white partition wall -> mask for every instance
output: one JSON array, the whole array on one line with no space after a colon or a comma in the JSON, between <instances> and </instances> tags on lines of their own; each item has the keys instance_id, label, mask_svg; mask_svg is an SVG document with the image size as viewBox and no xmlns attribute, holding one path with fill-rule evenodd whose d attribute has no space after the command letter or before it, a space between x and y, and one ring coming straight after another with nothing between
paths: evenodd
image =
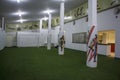
<instances>
[{"instance_id":1,"label":"white partition wall","mask_svg":"<svg viewBox=\"0 0 120 80\"><path fill-rule=\"evenodd\" d=\"M47 45L47 40L48 30L46 29L42 29L40 33L40 42L41 46L43 46Z\"/></svg>"},{"instance_id":2,"label":"white partition wall","mask_svg":"<svg viewBox=\"0 0 120 80\"><path fill-rule=\"evenodd\" d=\"M12 47L17 45L17 32L7 32L6 35L6 41L5 39L6 43L6 47Z\"/></svg>"},{"instance_id":3,"label":"white partition wall","mask_svg":"<svg viewBox=\"0 0 120 80\"><path fill-rule=\"evenodd\" d=\"M1 28L0 26L0 50L4 49L5 45L5 35L6 37L5 30L4 32L5 26L4 17L2 17L2 22L1 20L2 26Z\"/></svg>"},{"instance_id":4,"label":"white partition wall","mask_svg":"<svg viewBox=\"0 0 120 80\"><path fill-rule=\"evenodd\" d=\"M115 51L115 57L120 58L120 30L119 28L116 33L116 38ZM120 28L120 24L119 27Z\"/></svg>"},{"instance_id":5,"label":"white partition wall","mask_svg":"<svg viewBox=\"0 0 120 80\"><path fill-rule=\"evenodd\" d=\"M31 32L18 32L17 35L17 46L20 47L35 47L40 45L38 45L39 39L39 33Z\"/></svg>"},{"instance_id":6,"label":"white partition wall","mask_svg":"<svg viewBox=\"0 0 120 80\"><path fill-rule=\"evenodd\" d=\"M42 29L39 34L39 32L18 32L17 35L17 46L20 47L33 47L46 46L47 44L47 40L48 30L46 29ZM53 44L55 44L56 40L55 42L55 36L54 38L55 34L55 30L52 30L51 33L51 39Z\"/></svg>"},{"instance_id":7,"label":"white partition wall","mask_svg":"<svg viewBox=\"0 0 120 80\"><path fill-rule=\"evenodd\" d=\"M58 38L59 30L59 26L57 26L56 28L55 26L54 37L54 45L57 46L58 46Z\"/></svg>"},{"instance_id":8,"label":"white partition wall","mask_svg":"<svg viewBox=\"0 0 120 80\"><path fill-rule=\"evenodd\" d=\"M2 31L0 28L0 50L4 49L5 45L5 31Z\"/></svg>"}]
</instances>

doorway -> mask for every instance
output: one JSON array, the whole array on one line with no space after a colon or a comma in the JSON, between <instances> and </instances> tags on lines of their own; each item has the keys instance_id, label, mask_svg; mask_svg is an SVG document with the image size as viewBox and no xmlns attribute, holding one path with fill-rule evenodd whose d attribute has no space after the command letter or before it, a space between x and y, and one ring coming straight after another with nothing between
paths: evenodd
<instances>
[{"instance_id":1,"label":"doorway","mask_svg":"<svg viewBox=\"0 0 120 80\"><path fill-rule=\"evenodd\" d=\"M106 30L104 31L99 31L98 34L98 43L101 44L108 46L108 50L109 50L107 54L107 55L111 57L115 57L115 30Z\"/></svg>"}]
</instances>

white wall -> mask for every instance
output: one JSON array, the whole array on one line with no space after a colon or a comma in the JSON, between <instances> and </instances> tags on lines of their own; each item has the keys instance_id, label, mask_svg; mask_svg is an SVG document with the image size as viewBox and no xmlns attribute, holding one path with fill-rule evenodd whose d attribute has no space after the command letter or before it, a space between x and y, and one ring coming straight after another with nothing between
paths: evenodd
<instances>
[{"instance_id":1,"label":"white wall","mask_svg":"<svg viewBox=\"0 0 120 80\"><path fill-rule=\"evenodd\" d=\"M47 44L47 40L48 30L46 29L42 29L40 33L40 45L43 46L46 44Z\"/></svg>"},{"instance_id":2,"label":"white wall","mask_svg":"<svg viewBox=\"0 0 120 80\"><path fill-rule=\"evenodd\" d=\"M78 50L86 51L86 47L87 48L85 44L82 44L72 43L72 34L75 33L86 32L86 27L87 29L86 25L87 27L87 22L85 22L85 19L87 18L83 18L75 21L76 24L74 25L73 26L73 22L72 22L65 24L64 31L65 29L65 33L66 41L65 47L73 49Z\"/></svg>"},{"instance_id":3,"label":"white wall","mask_svg":"<svg viewBox=\"0 0 120 80\"><path fill-rule=\"evenodd\" d=\"M117 34L115 47L115 54L116 52L115 57L119 57L120 59L120 30L117 30L116 34ZM119 28L118 27L118 29L119 29Z\"/></svg>"},{"instance_id":4,"label":"white wall","mask_svg":"<svg viewBox=\"0 0 120 80\"><path fill-rule=\"evenodd\" d=\"M116 15L119 17L117 19L116 16L114 13L114 8L109 10L99 13L101 14L98 14L98 29L99 31L104 30L115 30L116 31L115 36L116 39L115 44L115 57L120 58L120 14Z\"/></svg>"},{"instance_id":5,"label":"white wall","mask_svg":"<svg viewBox=\"0 0 120 80\"><path fill-rule=\"evenodd\" d=\"M107 30L115 30L116 32L116 37L115 35L116 39L116 41L115 44L116 42L115 50L116 48L115 53L115 57L120 58L120 14L116 15L119 17L117 19L116 16L114 13L114 8L112 9L110 9L106 11L99 13L98 14L98 20L97 18L98 22L97 27L98 27L98 31ZM66 33L65 34L66 38L66 42L65 47L68 48L78 50L86 51L86 44L82 44L72 43L72 34L74 33L87 32L88 30L88 22L86 22L86 17L83 18L75 21L75 25L73 25L73 22L67 23L65 24L64 29ZM103 52L105 56L106 54L107 56L107 54ZM99 50L99 45L98 48Z\"/></svg>"},{"instance_id":6,"label":"white wall","mask_svg":"<svg viewBox=\"0 0 120 80\"><path fill-rule=\"evenodd\" d=\"M106 55L110 55L110 47L111 49L110 45L98 45L98 53L102 55ZM107 54L105 54L105 53L106 53Z\"/></svg>"},{"instance_id":7,"label":"white wall","mask_svg":"<svg viewBox=\"0 0 120 80\"><path fill-rule=\"evenodd\" d=\"M17 32L7 32L6 35L6 47L9 47L16 46L17 42Z\"/></svg>"},{"instance_id":8,"label":"white wall","mask_svg":"<svg viewBox=\"0 0 120 80\"><path fill-rule=\"evenodd\" d=\"M20 47L32 47L39 46L38 39L39 41L39 36L38 35L40 34L33 32L18 32L17 35L17 46Z\"/></svg>"},{"instance_id":9,"label":"white wall","mask_svg":"<svg viewBox=\"0 0 120 80\"><path fill-rule=\"evenodd\" d=\"M5 45L5 31L2 31L0 28L0 50L4 49Z\"/></svg>"},{"instance_id":10,"label":"white wall","mask_svg":"<svg viewBox=\"0 0 120 80\"><path fill-rule=\"evenodd\" d=\"M56 28L55 26L55 31L54 38L55 42L54 40L55 43L55 46L59 45L58 44L58 38L59 30L59 26L57 26Z\"/></svg>"},{"instance_id":11,"label":"white wall","mask_svg":"<svg viewBox=\"0 0 120 80\"><path fill-rule=\"evenodd\" d=\"M34 47L45 46L47 44L47 40L48 30L46 29L42 29L39 34L39 32L18 32L17 35L17 46L20 47ZM55 36L55 30L51 30L51 43L55 44L53 43L55 43L55 39L54 34Z\"/></svg>"}]
</instances>

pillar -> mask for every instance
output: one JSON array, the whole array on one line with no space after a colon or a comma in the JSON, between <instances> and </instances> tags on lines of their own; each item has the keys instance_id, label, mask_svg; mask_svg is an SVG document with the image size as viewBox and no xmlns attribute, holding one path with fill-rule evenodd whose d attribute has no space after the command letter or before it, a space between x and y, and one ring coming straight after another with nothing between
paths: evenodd
<instances>
[{"instance_id":1,"label":"pillar","mask_svg":"<svg viewBox=\"0 0 120 80\"><path fill-rule=\"evenodd\" d=\"M50 50L51 48L51 21L52 17L50 13L49 14L48 26L48 30L47 43L47 49Z\"/></svg>"},{"instance_id":2,"label":"pillar","mask_svg":"<svg viewBox=\"0 0 120 80\"><path fill-rule=\"evenodd\" d=\"M88 32L88 36L87 40L88 38L87 45L87 59L86 63L88 67L95 68L97 67L97 0L88 0L88 25L89 29Z\"/></svg>"},{"instance_id":3,"label":"pillar","mask_svg":"<svg viewBox=\"0 0 120 80\"><path fill-rule=\"evenodd\" d=\"M44 20L40 19L39 29L39 33L42 29L42 21Z\"/></svg>"},{"instance_id":4,"label":"pillar","mask_svg":"<svg viewBox=\"0 0 120 80\"><path fill-rule=\"evenodd\" d=\"M41 42L41 37L42 39L41 35L42 25L42 21L44 20L40 19L39 25L39 29L38 42L38 47L40 47L42 43Z\"/></svg>"},{"instance_id":5,"label":"pillar","mask_svg":"<svg viewBox=\"0 0 120 80\"><path fill-rule=\"evenodd\" d=\"M6 29L5 28L5 24L4 17L2 17L2 30Z\"/></svg>"},{"instance_id":6,"label":"pillar","mask_svg":"<svg viewBox=\"0 0 120 80\"><path fill-rule=\"evenodd\" d=\"M62 1L60 5L60 30L58 36L58 44L59 42L58 51L59 56L60 55L64 55L64 51L65 39L65 34L63 29L64 25L64 1Z\"/></svg>"}]
</instances>

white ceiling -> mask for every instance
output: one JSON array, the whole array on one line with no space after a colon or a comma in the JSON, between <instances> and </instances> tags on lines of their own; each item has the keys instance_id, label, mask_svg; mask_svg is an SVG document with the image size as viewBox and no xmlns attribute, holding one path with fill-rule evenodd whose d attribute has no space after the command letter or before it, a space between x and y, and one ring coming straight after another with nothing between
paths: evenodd
<instances>
[{"instance_id":1,"label":"white ceiling","mask_svg":"<svg viewBox=\"0 0 120 80\"><path fill-rule=\"evenodd\" d=\"M5 17L6 24L7 23L15 23L15 21L20 19L21 18L17 15L13 15L13 13L18 12L18 10L20 10L24 12L26 12L26 14L22 15L22 18L27 20L30 21L36 21L45 16L47 16L41 12L47 9L51 9L55 10L55 13L51 14L54 16L59 16L60 0L22 0L21 3L17 3L17 1L15 0L0 0L0 17ZM79 4L82 4L88 0L66 0L65 3L65 12L69 11L79 6L81 5Z\"/></svg>"}]
</instances>

